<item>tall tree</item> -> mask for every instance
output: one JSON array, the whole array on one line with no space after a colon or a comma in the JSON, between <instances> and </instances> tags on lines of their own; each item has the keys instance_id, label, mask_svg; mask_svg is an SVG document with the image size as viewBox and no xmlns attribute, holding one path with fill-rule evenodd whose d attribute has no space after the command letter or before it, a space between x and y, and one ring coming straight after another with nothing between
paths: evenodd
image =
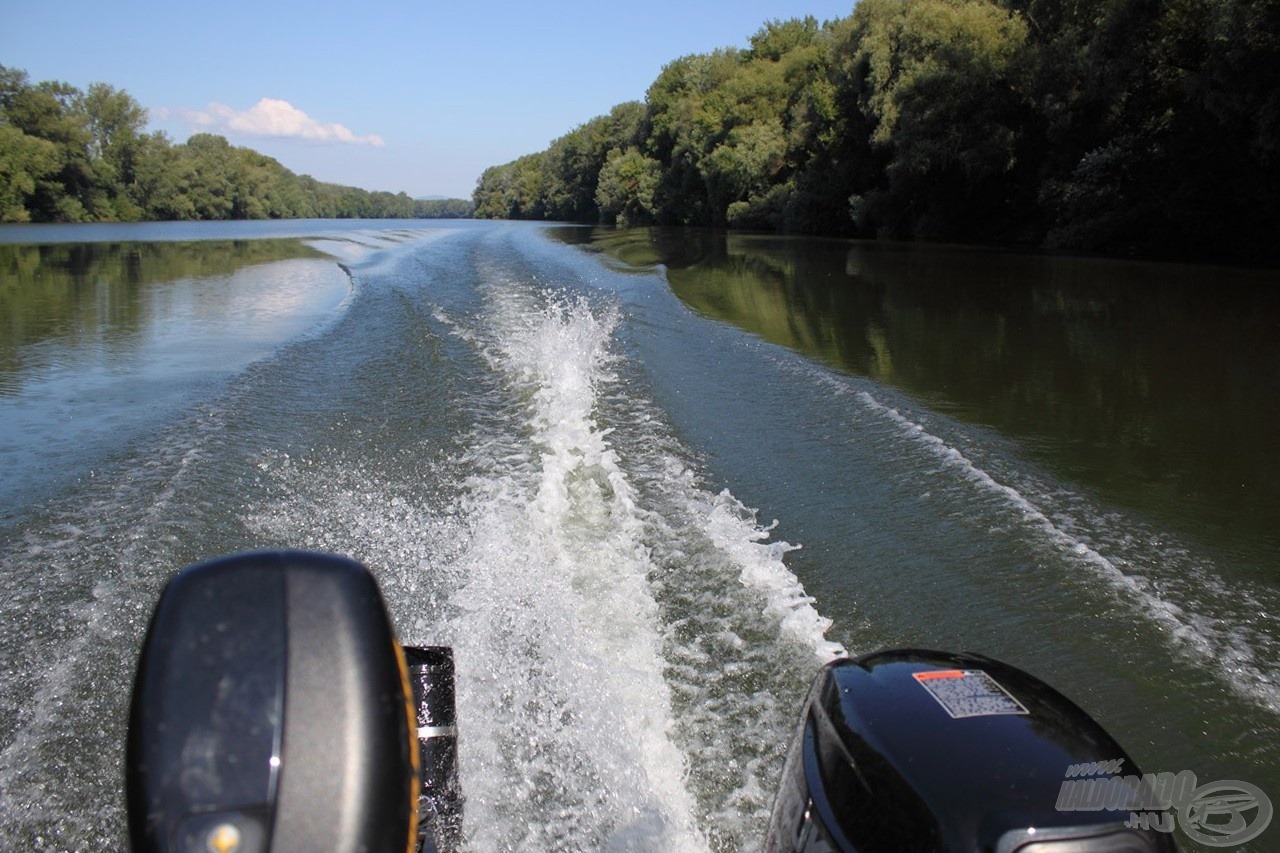
<instances>
[{"instance_id":1,"label":"tall tree","mask_svg":"<svg viewBox=\"0 0 1280 853\"><path fill-rule=\"evenodd\" d=\"M883 183L855 203L855 216L885 235L992 240L993 230L1016 220L1009 206L1021 122L1030 109L1018 93L1020 86L1013 76L1027 34L1024 21L986 0L861 0L853 14L857 48L854 59L861 91L861 108L872 121L872 143L888 153Z\"/></svg>"},{"instance_id":2,"label":"tall tree","mask_svg":"<svg viewBox=\"0 0 1280 853\"><path fill-rule=\"evenodd\" d=\"M600 174L596 196L596 201L603 219L622 226L650 224L656 217L656 194L661 178L661 168L658 162L646 156L633 146L624 150L616 148L610 151L605 165Z\"/></svg>"},{"instance_id":3,"label":"tall tree","mask_svg":"<svg viewBox=\"0 0 1280 853\"><path fill-rule=\"evenodd\" d=\"M59 168L59 159L55 144L47 140L29 136L16 127L0 123L0 222L28 222L31 218L28 208L35 196L38 187L52 180Z\"/></svg>"},{"instance_id":4,"label":"tall tree","mask_svg":"<svg viewBox=\"0 0 1280 853\"><path fill-rule=\"evenodd\" d=\"M27 209L33 221L81 221L93 218L99 201L94 172L90 160L90 136L85 115L76 109L77 90L65 83L43 82L33 86L28 83L25 72L5 75L0 101L7 124L26 135L53 143L57 164L53 171L35 180L35 185L27 200Z\"/></svg>"},{"instance_id":5,"label":"tall tree","mask_svg":"<svg viewBox=\"0 0 1280 853\"><path fill-rule=\"evenodd\" d=\"M142 213L133 194L140 143L147 121L147 112L127 93L103 83L93 83L84 95L78 97L76 107L84 114L89 135L89 155L99 182L109 199L116 219L138 219Z\"/></svg>"}]
</instances>

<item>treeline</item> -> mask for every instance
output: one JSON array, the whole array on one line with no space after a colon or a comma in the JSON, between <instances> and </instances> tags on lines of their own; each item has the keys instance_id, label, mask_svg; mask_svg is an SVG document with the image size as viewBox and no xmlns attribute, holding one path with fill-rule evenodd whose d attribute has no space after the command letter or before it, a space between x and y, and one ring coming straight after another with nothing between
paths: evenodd
<instances>
[{"instance_id":1,"label":"treeline","mask_svg":"<svg viewBox=\"0 0 1280 853\"><path fill-rule=\"evenodd\" d=\"M447 218L471 218L473 211L473 204L472 200L451 198L445 199L436 199L418 199L414 201L414 217L424 219Z\"/></svg>"},{"instance_id":2,"label":"treeline","mask_svg":"<svg viewBox=\"0 0 1280 853\"><path fill-rule=\"evenodd\" d=\"M177 145L161 132L146 133L147 113L128 93L98 82L84 92L61 82L30 83L26 72L0 66L0 222L64 222L297 218L413 218L469 215L471 204L465 200L414 200L404 193L377 192L322 182L292 173L276 160L212 134L197 134Z\"/></svg>"},{"instance_id":3,"label":"treeline","mask_svg":"<svg viewBox=\"0 0 1280 853\"><path fill-rule=\"evenodd\" d=\"M554 141L549 149L485 171L474 195L477 216L742 227L822 234L1019 244L1082 250L1275 261L1280 248L1280 0L859 0L850 17L819 25L814 18L768 23L750 39L750 47L682 57L665 66L642 103L625 103Z\"/></svg>"}]
</instances>

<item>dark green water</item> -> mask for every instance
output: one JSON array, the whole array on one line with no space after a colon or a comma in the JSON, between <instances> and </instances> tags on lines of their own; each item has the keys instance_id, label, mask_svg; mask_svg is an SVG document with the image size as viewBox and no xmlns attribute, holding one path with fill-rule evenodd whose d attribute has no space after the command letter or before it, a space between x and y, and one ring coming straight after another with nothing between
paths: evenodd
<instances>
[{"instance_id":1,"label":"dark green water","mask_svg":"<svg viewBox=\"0 0 1280 853\"><path fill-rule=\"evenodd\" d=\"M742 850L758 845L799 701L817 666L834 653L913 645L990 654L1041 676L1097 717L1147 770L1251 782L1280 800L1280 561L1277 274L687 231L605 232L518 222L290 224L289 228L232 224L7 232L39 234L45 245L0 248L0 850L120 849L124 837L119 766L133 662L155 595L171 571L191 561L246 548L287 546L340 551L371 565L403 640L454 645L472 850Z\"/></svg>"}]
</instances>

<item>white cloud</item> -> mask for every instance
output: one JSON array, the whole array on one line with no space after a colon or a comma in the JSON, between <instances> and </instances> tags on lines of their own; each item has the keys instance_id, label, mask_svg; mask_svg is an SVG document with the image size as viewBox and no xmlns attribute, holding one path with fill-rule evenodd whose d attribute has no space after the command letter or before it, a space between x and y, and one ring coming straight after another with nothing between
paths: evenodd
<instances>
[{"instance_id":1,"label":"white cloud","mask_svg":"<svg viewBox=\"0 0 1280 853\"><path fill-rule=\"evenodd\" d=\"M355 144L382 147L385 143L379 135L358 136L341 124L319 122L285 100L262 98L254 107L245 111L237 111L224 104L213 102L203 111L184 111L183 118L202 130L240 133L255 136L285 137L311 141Z\"/></svg>"}]
</instances>

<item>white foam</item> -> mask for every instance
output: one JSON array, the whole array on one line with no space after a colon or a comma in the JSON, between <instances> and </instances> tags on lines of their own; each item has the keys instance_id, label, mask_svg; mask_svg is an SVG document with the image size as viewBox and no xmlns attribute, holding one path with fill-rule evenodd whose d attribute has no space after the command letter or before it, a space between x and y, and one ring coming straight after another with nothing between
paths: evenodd
<instances>
[{"instance_id":1,"label":"white foam","mask_svg":"<svg viewBox=\"0 0 1280 853\"><path fill-rule=\"evenodd\" d=\"M756 512L744 505L726 489L714 498L707 510L705 530L712 541L742 567L740 579L743 584L762 592L768 597L764 613L777 621L783 634L813 649L818 659L824 662L849 655L842 645L826 639L825 633L833 625L831 620L820 615L814 607L816 600L807 593L798 578L784 564L782 556L801 547L782 541L768 542L770 532L777 523L765 528L758 524Z\"/></svg>"},{"instance_id":2,"label":"white foam","mask_svg":"<svg viewBox=\"0 0 1280 853\"><path fill-rule=\"evenodd\" d=\"M460 719L486 719L485 728L464 740L462 763L472 844L479 849L573 846L651 850L698 850L707 846L694 820L694 803L684 784L686 758L667 735L671 725L670 696L664 677L657 609L646 580L650 567L633 490L594 414L598 386L608 379L608 343L615 319L594 314L586 303L538 305L531 293L498 280L493 291L486 353L516 399L525 400L525 436L489 435L469 462L484 475L471 477L465 503L471 534L468 552L459 562L460 586L452 599L460 613L451 629L459 670Z\"/></svg>"}]
</instances>

